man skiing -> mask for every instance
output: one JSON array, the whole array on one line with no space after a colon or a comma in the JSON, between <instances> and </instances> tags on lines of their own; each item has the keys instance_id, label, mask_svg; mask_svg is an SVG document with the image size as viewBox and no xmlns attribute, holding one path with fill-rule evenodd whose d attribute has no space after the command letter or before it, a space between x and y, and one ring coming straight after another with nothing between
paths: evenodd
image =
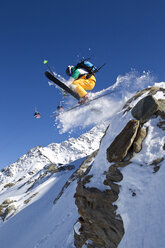
<instances>
[{"instance_id":1,"label":"man skiing","mask_svg":"<svg viewBox=\"0 0 165 248\"><path fill-rule=\"evenodd\" d=\"M89 62L88 61L83 61L83 64L82 62L78 64L75 66L69 65L66 70L66 74L71 77L70 78L68 82L68 84L72 89L73 91L77 92L80 97L79 105L84 103L88 100L88 96L86 90L91 90L94 88L96 81L94 74L95 67ZM84 66L85 62L87 62L90 66L90 67L87 65Z\"/></svg>"}]
</instances>

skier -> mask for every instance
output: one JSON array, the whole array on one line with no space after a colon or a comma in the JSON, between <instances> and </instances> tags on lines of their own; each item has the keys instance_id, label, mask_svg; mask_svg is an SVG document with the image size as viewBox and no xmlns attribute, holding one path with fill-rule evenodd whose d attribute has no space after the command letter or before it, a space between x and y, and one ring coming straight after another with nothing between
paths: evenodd
<instances>
[{"instance_id":1,"label":"skier","mask_svg":"<svg viewBox=\"0 0 165 248\"><path fill-rule=\"evenodd\" d=\"M77 92L80 97L80 101L77 103L81 104L85 103L88 99L88 95L86 91L87 90L92 90L94 87L96 82L96 78L94 76L94 71L95 67L89 62L88 61L84 61L82 62L81 62L75 66L71 65L68 66L66 70L66 74L71 77L70 78L68 82L69 87L71 87L73 91ZM85 62L87 62L90 66L90 67L85 65L84 67Z\"/></svg>"}]
</instances>

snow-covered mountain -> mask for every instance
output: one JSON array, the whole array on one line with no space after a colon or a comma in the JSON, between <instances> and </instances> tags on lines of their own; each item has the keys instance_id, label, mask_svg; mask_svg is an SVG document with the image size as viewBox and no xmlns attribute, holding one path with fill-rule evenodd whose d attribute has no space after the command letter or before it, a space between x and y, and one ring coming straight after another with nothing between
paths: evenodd
<instances>
[{"instance_id":1,"label":"snow-covered mountain","mask_svg":"<svg viewBox=\"0 0 165 248\"><path fill-rule=\"evenodd\" d=\"M95 94L95 96L111 91L111 94L89 105L65 114L60 115L56 120L62 133L80 126L84 128L90 125L95 125L90 131L82 135L77 139L72 138L60 144L51 144L46 147L35 147L17 161L0 172L0 248L45 248L100 247L139 248L164 247L165 243L164 227L165 223L164 209L165 205L164 197L165 157L165 83L155 83L148 73L138 75L133 72L122 77L118 77L117 82L109 88Z\"/></svg>"},{"instance_id":2,"label":"snow-covered mountain","mask_svg":"<svg viewBox=\"0 0 165 248\"><path fill-rule=\"evenodd\" d=\"M0 185L0 226L1 232L0 239L2 238L1 243L1 247L41 247L40 238L48 235L47 232L53 232L58 225L59 231L59 236L61 236L61 240L54 237L56 241L52 240L50 246L55 245L57 248L59 244L62 244L58 247L64 247L71 242L73 243L73 233L72 236L71 241L65 241L63 235L60 234L62 226L66 231L66 239L68 239L68 229L66 229L66 224L69 226L73 226L77 216L78 216L77 210L73 200L70 201L73 197L76 185L75 182L70 194L64 197L65 200L61 202L58 212L56 212L53 202L59 195L63 187L70 177L80 166L84 159L99 148L100 141L105 132L107 126L106 122L91 129L89 132L82 135L77 139L72 138L60 144L53 143L45 147L37 147L32 149L13 164L1 170L0 175L1 182ZM66 216L61 219L61 215L59 211L62 211ZM10 231L13 238L6 238ZM86 169L83 167L82 172ZM75 215L73 217L71 213Z\"/></svg>"}]
</instances>

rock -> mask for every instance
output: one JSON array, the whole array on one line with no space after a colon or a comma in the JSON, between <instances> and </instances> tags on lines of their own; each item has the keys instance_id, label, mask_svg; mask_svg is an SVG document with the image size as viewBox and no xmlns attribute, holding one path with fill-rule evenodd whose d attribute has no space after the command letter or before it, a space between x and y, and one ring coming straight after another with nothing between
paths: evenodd
<instances>
[{"instance_id":1,"label":"rock","mask_svg":"<svg viewBox=\"0 0 165 248\"><path fill-rule=\"evenodd\" d=\"M161 157L159 158L158 158L151 163L150 165L153 166L153 173L155 173L159 171L161 164L162 161L163 163L164 159L165 158ZM160 164L160 165L159 166L159 164Z\"/></svg>"},{"instance_id":2,"label":"rock","mask_svg":"<svg viewBox=\"0 0 165 248\"><path fill-rule=\"evenodd\" d=\"M80 215L79 222L81 223L81 227L75 235L75 247L79 248L83 246L87 240L91 240L93 244L91 247L110 247L115 248L119 243L124 233L124 229L122 220L120 216L116 214L116 206L111 203L117 200L118 196L113 190L107 190L103 192L96 188L86 188L84 184L85 180L78 182L78 185L75 196L76 200L76 204ZM119 187L118 185L115 186Z\"/></svg>"},{"instance_id":3,"label":"rock","mask_svg":"<svg viewBox=\"0 0 165 248\"><path fill-rule=\"evenodd\" d=\"M134 101L139 97L148 92L148 95L154 95L159 91L163 91L164 93L164 89L159 87L151 87L144 89L140 91L136 92L136 94L131 98L127 101L123 108L124 109L128 107L129 107L128 111L131 109L130 104Z\"/></svg>"},{"instance_id":4,"label":"rock","mask_svg":"<svg viewBox=\"0 0 165 248\"><path fill-rule=\"evenodd\" d=\"M154 95L159 91L163 91L163 89L159 87L155 87L153 86L154 87L149 87L148 89L149 91L149 95Z\"/></svg>"},{"instance_id":5,"label":"rock","mask_svg":"<svg viewBox=\"0 0 165 248\"><path fill-rule=\"evenodd\" d=\"M3 221L5 221L5 220L8 214L9 215L12 211L15 212L16 212L16 209L14 204L11 205L9 205L15 201L11 200L10 199L11 198L6 199L0 206L0 216Z\"/></svg>"},{"instance_id":6,"label":"rock","mask_svg":"<svg viewBox=\"0 0 165 248\"><path fill-rule=\"evenodd\" d=\"M66 189L73 181L78 180L79 180L83 177L90 171L93 161L96 156L98 152L98 150L95 151L85 159L77 170L73 172L73 173L69 178L62 188L62 189L58 195L55 199L53 203L56 204L57 202L60 198ZM88 178L87 176L86 178Z\"/></svg>"},{"instance_id":7,"label":"rock","mask_svg":"<svg viewBox=\"0 0 165 248\"><path fill-rule=\"evenodd\" d=\"M156 113L159 107L159 103L158 102L153 96L149 95L139 101L134 107L131 112L134 118L135 118L141 122L142 123L144 123L148 121L154 113Z\"/></svg>"},{"instance_id":8,"label":"rock","mask_svg":"<svg viewBox=\"0 0 165 248\"><path fill-rule=\"evenodd\" d=\"M113 164L110 166L108 172L106 172L106 178L108 181L107 185L109 185L109 182L119 182L123 179L123 175L122 174L118 168L122 168L130 164L132 162L128 161L124 161L126 162L121 162Z\"/></svg>"},{"instance_id":9,"label":"rock","mask_svg":"<svg viewBox=\"0 0 165 248\"><path fill-rule=\"evenodd\" d=\"M81 179L85 174L87 174L91 167L91 165L95 158L99 150L98 148L97 150L92 153L92 154L87 157L87 159L85 159L79 168L76 172L77 178Z\"/></svg>"},{"instance_id":10,"label":"rock","mask_svg":"<svg viewBox=\"0 0 165 248\"><path fill-rule=\"evenodd\" d=\"M76 168L75 167L74 165L65 165L67 166L63 166L59 167L59 172L62 171L68 170L72 170Z\"/></svg>"},{"instance_id":11,"label":"rock","mask_svg":"<svg viewBox=\"0 0 165 248\"><path fill-rule=\"evenodd\" d=\"M165 121L159 121L161 122L157 123L157 126L163 130L164 132L165 130Z\"/></svg>"},{"instance_id":12,"label":"rock","mask_svg":"<svg viewBox=\"0 0 165 248\"><path fill-rule=\"evenodd\" d=\"M23 204L28 204L32 199L33 198L39 193L37 192L35 193L23 202L25 203Z\"/></svg>"},{"instance_id":13,"label":"rock","mask_svg":"<svg viewBox=\"0 0 165 248\"><path fill-rule=\"evenodd\" d=\"M11 205L7 207L4 212L1 216L1 217L4 222L5 220L8 214L9 215L12 211L15 212L16 210L15 205Z\"/></svg>"},{"instance_id":14,"label":"rock","mask_svg":"<svg viewBox=\"0 0 165 248\"><path fill-rule=\"evenodd\" d=\"M139 97L148 91L149 89L148 88L137 92L136 93L133 97L128 100L124 106L123 109L127 108L129 106L131 109L130 105L132 102L133 101L134 101Z\"/></svg>"},{"instance_id":15,"label":"rock","mask_svg":"<svg viewBox=\"0 0 165 248\"><path fill-rule=\"evenodd\" d=\"M8 204L15 202L9 198L5 200L2 204L4 206L10 205Z\"/></svg>"},{"instance_id":16,"label":"rock","mask_svg":"<svg viewBox=\"0 0 165 248\"><path fill-rule=\"evenodd\" d=\"M6 188L11 187L15 185L15 183L9 183L5 185L4 188Z\"/></svg>"},{"instance_id":17,"label":"rock","mask_svg":"<svg viewBox=\"0 0 165 248\"><path fill-rule=\"evenodd\" d=\"M159 106L158 110L156 114L160 116L161 118L165 120L165 100L163 99L159 99L158 102Z\"/></svg>"},{"instance_id":18,"label":"rock","mask_svg":"<svg viewBox=\"0 0 165 248\"><path fill-rule=\"evenodd\" d=\"M107 151L107 160L110 162L115 162L122 161L126 156L128 152L128 151L132 144L136 136L138 128L139 128L139 121L137 120L130 120L125 127L108 148Z\"/></svg>"},{"instance_id":19,"label":"rock","mask_svg":"<svg viewBox=\"0 0 165 248\"><path fill-rule=\"evenodd\" d=\"M53 173L67 170L72 170L76 167L73 165L66 165L58 166L55 164L50 164L46 169L47 172L49 172Z\"/></svg>"},{"instance_id":20,"label":"rock","mask_svg":"<svg viewBox=\"0 0 165 248\"><path fill-rule=\"evenodd\" d=\"M147 135L147 129L145 128L140 128L137 133L137 135L133 143L133 152L137 153L141 151L142 147L142 143L145 138Z\"/></svg>"},{"instance_id":21,"label":"rock","mask_svg":"<svg viewBox=\"0 0 165 248\"><path fill-rule=\"evenodd\" d=\"M116 214L117 206L115 206L115 202L118 198L120 191L120 183L123 179L122 171L121 168L131 164L131 160L126 159L134 152L140 152L142 148L142 143L147 135L148 129L140 126L143 123L150 119L153 114L156 115L164 116L164 101L155 99L152 95L156 94L161 89L158 87L152 87L139 92L125 105L126 111L128 111L133 107L129 105L131 102L144 94L148 93L149 95L136 104L132 111L133 115L137 120L130 120L127 124L110 145L107 150L107 160L110 162L114 162L104 174L106 177L104 184L111 189L109 189L102 191L96 188L90 188L86 186L92 176L87 174L84 178L80 178L76 191L75 198L76 203L80 217L75 225L74 231L75 245L78 248L86 247L88 248L92 247L107 248L117 248L124 234L123 222L120 215ZM162 157L154 161L153 160L154 173L158 171L162 161ZM132 197L136 197L136 189L130 187L129 190ZM164 129L164 122L159 123L160 128ZM165 150L165 143L163 148Z\"/></svg>"},{"instance_id":22,"label":"rock","mask_svg":"<svg viewBox=\"0 0 165 248\"><path fill-rule=\"evenodd\" d=\"M57 172L58 172L58 166L55 164L50 164L47 168L48 173L49 172L54 172L52 173Z\"/></svg>"}]
</instances>

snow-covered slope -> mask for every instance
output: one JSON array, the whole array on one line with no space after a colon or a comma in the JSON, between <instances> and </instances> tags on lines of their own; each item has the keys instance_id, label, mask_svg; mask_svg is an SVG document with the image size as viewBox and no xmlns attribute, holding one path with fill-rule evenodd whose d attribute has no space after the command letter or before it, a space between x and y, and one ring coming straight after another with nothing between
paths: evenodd
<instances>
[{"instance_id":1,"label":"snow-covered slope","mask_svg":"<svg viewBox=\"0 0 165 248\"><path fill-rule=\"evenodd\" d=\"M52 163L57 165L60 164L67 164L80 158L82 158L90 154L95 150L99 148L99 143L102 136L107 126L106 122L103 122L102 124L91 129L89 132L82 135L77 139L72 138L60 144L56 143L51 144L46 147L39 146L30 150L27 154L23 155L20 159L11 165L1 170L0 175L0 179L3 184L0 185L0 189L3 189L4 183L7 183L14 182L25 176L29 176L29 174L33 174L38 172L43 169L43 167Z\"/></svg>"},{"instance_id":2,"label":"snow-covered slope","mask_svg":"<svg viewBox=\"0 0 165 248\"><path fill-rule=\"evenodd\" d=\"M60 144L53 143L45 147L37 147L32 149L13 164L2 170L0 174L1 178L0 189L0 213L1 217L0 222L0 238L1 248L24 247L53 247L55 244L55 247L72 247L69 245L74 243L73 238L73 231L69 226L73 226L78 215L73 196L75 191L76 183L74 182L71 186L69 192L66 190L58 202L53 206L53 202L58 196L61 190L69 178L80 166L85 158L99 148L101 138L104 134L107 124L103 122L103 124L93 128L87 133L83 134L77 139L72 138ZM60 234L62 229L63 235ZM48 245L44 242L49 243Z\"/></svg>"},{"instance_id":3,"label":"snow-covered slope","mask_svg":"<svg viewBox=\"0 0 165 248\"><path fill-rule=\"evenodd\" d=\"M130 161L132 165L120 168L123 180L117 184L120 185L120 192L118 200L114 203L117 207L117 212L121 217L123 221L125 234L122 239L118 247L123 248L142 248L159 247L163 248L165 245L165 216L164 212L165 206L165 195L164 191L165 185L165 132L165 121L159 115L153 117L142 126L147 130L147 136L143 142L142 149L139 153L135 153L133 157ZM110 188L103 183L106 178L105 171L108 171L109 167L115 163L109 163L107 159L107 150L110 145L118 134L123 130L126 125L133 117L130 111L129 111L124 114L125 109L123 109L110 118L109 121L110 126L101 144L101 146L97 156L89 173L92 177L89 182L85 186L90 188L95 187L103 191ZM158 100L164 100L165 105L165 83L156 83L155 87L162 87L163 91L159 91L153 96ZM142 96L131 102L130 106L133 108L141 99L147 96L148 92L145 92ZM165 107L163 111L165 112Z\"/></svg>"},{"instance_id":4,"label":"snow-covered slope","mask_svg":"<svg viewBox=\"0 0 165 248\"><path fill-rule=\"evenodd\" d=\"M118 77L116 84L109 88L95 94L94 97L112 90L112 94L90 105L68 113L57 118L58 126L61 132L65 132L78 127L85 128L91 125L95 126L88 133L84 134L77 139L72 138L60 144L51 144L46 147L37 147L32 149L17 161L0 172L0 248L68 248L75 247L74 242L74 225L79 217L78 210L76 205L74 196L76 191L77 181L76 173L87 157L100 147L98 154L86 161L87 166L92 166L88 174L93 176L87 184L88 187L95 187L102 191L109 187L104 185L105 173L108 169L110 164L107 160L106 150L115 138L121 131L129 120L133 118L129 111L124 113L123 106L128 99L133 96L136 91L152 85L159 87L165 88L165 82L154 84L153 80L147 72L140 75L132 72L122 77ZM164 160L161 161L160 168L157 173L153 173L155 169L149 164L159 157L164 158L163 144L165 144L164 127L160 129L157 125L160 121L160 117L149 120L145 125L149 130L146 138L143 143L143 149L133 157L131 166L122 168L123 179L120 183L120 192L119 197L115 204L118 207L117 212L121 215L124 224L125 234L119 245L120 248L145 248L156 247L163 248L165 243L164 226L165 222L164 207L164 187L165 167ZM156 99L165 99L164 94L159 92L155 95ZM133 108L144 95L136 99L130 103ZM132 197L133 193L137 197Z\"/></svg>"}]
</instances>

